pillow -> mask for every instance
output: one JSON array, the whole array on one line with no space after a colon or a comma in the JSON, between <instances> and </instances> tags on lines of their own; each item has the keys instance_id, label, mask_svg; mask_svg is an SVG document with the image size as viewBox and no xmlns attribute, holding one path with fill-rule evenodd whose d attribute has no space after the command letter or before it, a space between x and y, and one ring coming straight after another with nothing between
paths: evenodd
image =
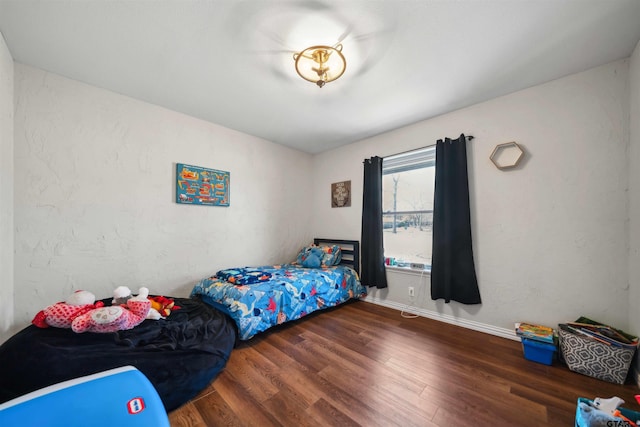
<instances>
[{"instance_id":1,"label":"pillow","mask_svg":"<svg viewBox=\"0 0 640 427\"><path fill-rule=\"evenodd\" d=\"M322 259L322 266L331 266L338 265L341 261L342 256L340 247L337 245L330 246L322 246L323 251L324 253Z\"/></svg>"},{"instance_id":2,"label":"pillow","mask_svg":"<svg viewBox=\"0 0 640 427\"><path fill-rule=\"evenodd\" d=\"M342 256L340 247L338 245L326 246L321 246L311 245L309 246L303 247L297 256L295 263L300 265L304 265L306 263L304 261L308 258L311 253L315 252L315 250L320 249L322 250L321 267L328 267L336 265L340 263Z\"/></svg>"},{"instance_id":3,"label":"pillow","mask_svg":"<svg viewBox=\"0 0 640 427\"><path fill-rule=\"evenodd\" d=\"M302 265L303 260L305 259L308 253L310 253L311 249L312 246L306 246L304 247L300 250L294 263L297 264Z\"/></svg>"}]
</instances>

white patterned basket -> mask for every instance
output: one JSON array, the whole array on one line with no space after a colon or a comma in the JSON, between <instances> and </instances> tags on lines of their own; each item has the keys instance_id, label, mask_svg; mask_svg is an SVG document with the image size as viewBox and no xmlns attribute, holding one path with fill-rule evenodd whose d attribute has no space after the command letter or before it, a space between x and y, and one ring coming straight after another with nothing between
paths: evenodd
<instances>
[{"instance_id":1,"label":"white patterned basket","mask_svg":"<svg viewBox=\"0 0 640 427\"><path fill-rule=\"evenodd\" d=\"M570 370L586 375L606 381L619 384L624 384L636 349L635 347L620 347L612 345L608 345L585 336L577 335L559 328L559 343L562 356Z\"/></svg>"}]
</instances>

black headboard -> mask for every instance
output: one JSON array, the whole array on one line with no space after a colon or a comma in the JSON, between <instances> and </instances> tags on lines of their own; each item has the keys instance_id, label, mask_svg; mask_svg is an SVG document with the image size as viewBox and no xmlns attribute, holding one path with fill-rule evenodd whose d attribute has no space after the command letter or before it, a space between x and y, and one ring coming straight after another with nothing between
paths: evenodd
<instances>
[{"instance_id":1,"label":"black headboard","mask_svg":"<svg viewBox=\"0 0 640 427\"><path fill-rule=\"evenodd\" d=\"M352 267L359 275L360 259L359 241L351 240L342 240L319 238L314 238L314 244L318 246L325 246L336 245L340 246L342 254L342 259L340 264Z\"/></svg>"}]
</instances>

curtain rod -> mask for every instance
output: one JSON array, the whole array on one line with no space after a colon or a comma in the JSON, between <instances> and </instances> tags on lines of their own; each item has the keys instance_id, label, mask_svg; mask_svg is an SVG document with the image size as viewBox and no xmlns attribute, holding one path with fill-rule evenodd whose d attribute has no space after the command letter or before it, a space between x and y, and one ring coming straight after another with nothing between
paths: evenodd
<instances>
[{"instance_id":1,"label":"curtain rod","mask_svg":"<svg viewBox=\"0 0 640 427\"><path fill-rule=\"evenodd\" d=\"M389 157L403 154L418 150L425 149L431 147L436 144L431 144L431 145L412 149L401 152L395 153L384 157ZM466 135L465 138L468 141L470 141L474 139L475 137L472 135Z\"/></svg>"},{"instance_id":2,"label":"curtain rod","mask_svg":"<svg viewBox=\"0 0 640 427\"><path fill-rule=\"evenodd\" d=\"M466 135L465 137L467 141L473 140L475 137L472 135ZM450 137L449 139L451 139Z\"/></svg>"}]
</instances>

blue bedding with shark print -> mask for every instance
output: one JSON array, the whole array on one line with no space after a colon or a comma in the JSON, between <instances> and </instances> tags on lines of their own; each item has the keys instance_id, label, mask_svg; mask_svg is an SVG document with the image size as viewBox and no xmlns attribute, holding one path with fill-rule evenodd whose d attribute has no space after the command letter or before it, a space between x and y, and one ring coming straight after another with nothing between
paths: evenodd
<instances>
[{"instance_id":1,"label":"blue bedding with shark print","mask_svg":"<svg viewBox=\"0 0 640 427\"><path fill-rule=\"evenodd\" d=\"M239 268L222 270L213 276L202 280L192 289L191 298L198 298L228 314L237 323L240 340L247 340L273 326L301 318L310 313L338 305L349 300L367 296L366 288L360 283L357 273L351 268L343 265L323 268L306 268L293 264L283 265Z\"/></svg>"}]
</instances>

